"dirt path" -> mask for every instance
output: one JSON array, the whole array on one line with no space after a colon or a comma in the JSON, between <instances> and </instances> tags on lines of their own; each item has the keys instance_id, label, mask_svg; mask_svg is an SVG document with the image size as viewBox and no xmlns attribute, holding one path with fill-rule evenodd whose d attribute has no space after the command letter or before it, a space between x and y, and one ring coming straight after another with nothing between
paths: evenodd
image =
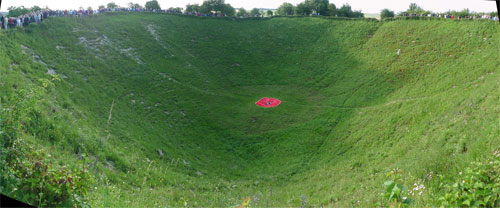
<instances>
[{"instance_id":1,"label":"dirt path","mask_svg":"<svg viewBox=\"0 0 500 208\"><path fill-rule=\"evenodd\" d=\"M431 97L420 97L416 98L413 98L399 99L391 101L384 103L368 106L358 107L334 106L332 105L313 105L312 107L324 108L341 109L368 109L372 108L383 107L392 105L402 103L413 101L424 100L429 98ZM193 90L202 93L210 95L223 97L234 98L239 97L234 95L222 93L216 93L201 89L191 85L185 84L163 73L159 73L170 81L182 86ZM287 104L306 106L310 106L312 105L307 105L288 102L285 101L283 104ZM245 95L239 95L240 97Z\"/></svg>"},{"instance_id":2,"label":"dirt path","mask_svg":"<svg viewBox=\"0 0 500 208\"><path fill-rule=\"evenodd\" d=\"M394 100L389 102L373 105L369 106L357 107L336 106L328 105L316 105L312 107L321 107L337 109L367 109L381 107L389 106L395 104L403 103L413 101L422 100L430 98L431 97L420 97L418 98L411 98ZM303 106L307 106L309 105L305 105Z\"/></svg>"}]
</instances>

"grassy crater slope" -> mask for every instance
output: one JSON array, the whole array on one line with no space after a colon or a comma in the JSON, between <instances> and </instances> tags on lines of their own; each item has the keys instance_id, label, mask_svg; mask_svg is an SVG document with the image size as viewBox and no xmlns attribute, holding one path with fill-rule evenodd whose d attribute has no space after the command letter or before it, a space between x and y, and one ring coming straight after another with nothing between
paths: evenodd
<instances>
[{"instance_id":1,"label":"grassy crater slope","mask_svg":"<svg viewBox=\"0 0 500 208\"><path fill-rule=\"evenodd\" d=\"M411 196L417 206L432 203L434 199L432 195L441 191L435 175L440 174L451 179L471 161L488 155L500 146L498 114L500 110L500 30L494 22L420 21L396 21L392 22L346 21L315 18L276 18L265 20L239 20L200 18L152 14L128 14L124 15L105 15L86 18L54 18L28 28L0 33L0 96L37 85L38 79L49 77L48 73L56 73L62 78L41 104L42 117L52 125L36 134L24 134L25 139L50 150L61 164L77 163L80 154L87 153L98 166L91 172L97 179L92 191L84 200L97 207L162 206L230 206L241 204L243 197L251 197L250 206L299 206L304 203L315 206L371 206L379 199L386 173L396 166L404 170L404 180L408 185L421 180L427 188L421 195ZM254 103L262 97L273 97L283 100L279 108L267 109L259 108Z\"/></svg>"}]
</instances>

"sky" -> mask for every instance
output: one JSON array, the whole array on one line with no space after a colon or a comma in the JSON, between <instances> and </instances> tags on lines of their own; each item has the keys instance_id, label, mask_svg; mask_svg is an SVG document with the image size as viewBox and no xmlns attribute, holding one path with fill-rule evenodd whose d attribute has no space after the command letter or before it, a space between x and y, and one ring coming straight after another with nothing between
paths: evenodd
<instances>
[{"instance_id":1,"label":"sky","mask_svg":"<svg viewBox=\"0 0 500 208\"><path fill-rule=\"evenodd\" d=\"M495 2L482 0L330 0L330 3L334 3L339 7L346 3L350 4L354 10L360 10L364 13L379 13L382 9L387 8L397 12L406 10L410 3L416 3L426 10L430 10L436 12L445 12L449 10L461 10L468 7L471 11L482 12L490 12L496 10ZM96 8L100 5L105 5L112 1L121 6L125 6L130 2L138 3L144 5L147 0L1 0L1 6L0 11L6 11L9 6L20 6L31 7L35 5L43 7L47 6L52 9L76 9L81 6L85 8L90 6ZM243 7L248 10L254 8L278 8L282 3L287 2L296 5L304 0L226 0L226 2L237 8ZM158 0L162 8L177 7L184 7L189 3L202 3L204 0Z\"/></svg>"}]
</instances>

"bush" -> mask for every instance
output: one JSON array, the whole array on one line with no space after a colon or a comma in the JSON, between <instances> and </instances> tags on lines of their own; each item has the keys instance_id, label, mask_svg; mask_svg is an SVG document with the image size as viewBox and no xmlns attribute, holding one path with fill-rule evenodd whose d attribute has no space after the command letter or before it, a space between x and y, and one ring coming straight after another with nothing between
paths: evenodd
<instances>
[{"instance_id":1,"label":"bush","mask_svg":"<svg viewBox=\"0 0 500 208\"><path fill-rule=\"evenodd\" d=\"M383 9L381 12L381 19L390 18L396 17L395 16L395 15L394 11L392 11L388 9Z\"/></svg>"},{"instance_id":2,"label":"bush","mask_svg":"<svg viewBox=\"0 0 500 208\"><path fill-rule=\"evenodd\" d=\"M408 191L407 187L403 185L401 178L402 172L399 168L395 168L386 175L389 180L385 181L384 185L385 191L381 195L383 199L376 204L377 207L384 207L388 206L393 207L407 207L410 203L410 199L404 196Z\"/></svg>"},{"instance_id":3,"label":"bush","mask_svg":"<svg viewBox=\"0 0 500 208\"><path fill-rule=\"evenodd\" d=\"M463 172L460 172L458 181L454 182L442 182L440 186L446 191L442 196L438 198L440 205L446 207L500 207L500 153L498 150L492 160L484 162L473 162L471 167L466 168Z\"/></svg>"},{"instance_id":4,"label":"bush","mask_svg":"<svg viewBox=\"0 0 500 208\"><path fill-rule=\"evenodd\" d=\"M16 180L17 188L12 190L14 197L34 205L41 207L69 206L76 205L84 205L82 197L86 195L90 189L93 181L86 165L88 162L85 158L80 161L81 168L79 170L75 169L70 169L65 166L59 167L54 165L55 159L43 149L36 150L32 146L22 142L22 140L18 140L14 145L9 152L11 159L7 161L7 172L12 173Z\"/></svg>"},{"instance_id":5,"label":"bush","mask_svg":"<svg viewBox=\"0 0 500 208\"><path fill-rule=\"evenodd\" d=\"M36 206L44 207L65 206L84 206L82 198L86 195L93 183L93 179L86 166L87 161L83 155L78 167L71 169L67 167L53 165L57 162L47 151L25 141L24 138L33 136L37 138L41 137L48 136L37 131L35 125L41 121L48 122L47 120L41 118L42 114L38 111L37 107L49 88L53 86L52 82L48 80L41 80L41 86L32 88L28 90L20 90L12 92L11 95L2 97L0 101L0 132L0 192ZM45 125L53 129L56 127L51 123L45 123ZM52 81L57 80L55 76Z\"/></svg>"}]
</instances>

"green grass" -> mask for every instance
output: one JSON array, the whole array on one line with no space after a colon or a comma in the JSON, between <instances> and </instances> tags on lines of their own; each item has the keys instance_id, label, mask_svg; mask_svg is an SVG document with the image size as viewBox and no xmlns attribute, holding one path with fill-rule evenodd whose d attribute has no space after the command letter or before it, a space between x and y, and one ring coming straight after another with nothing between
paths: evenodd
<instances>
[{"instance_id":1,"label":"green grass","mask_svg":"<svg viewBox=\"0 0 500 208\"><path fill-rule=\"evenodd\" d=\"M500 31L497 23L489 21L461 22L442 20L416 20L385 22L332 20L317 18L275 18L263 20L241 20L198 18L152 14L129 14L125 15L103 15L87 18L52 18L39 25L0 34L0 96L11 94L15 90L35 86L40 78L47 78L47 67L30 57L30 50L63 78L42 104L43 117L53 124L57 132L31 136L25 138L50 150L62 164L76 162L79 154L85 153L98 160L97 171L92 172L98 179L86 200L95 207L198 206L231 206L241 204L242 198L251 197L250 207L300 206L303 195L311 206L372 206L380 198L386 173L397 166L404 171L403 181L410 186L420 179L427 188L421 196L412 196L414 206L433 205L436 193L441 193L437 173L451 179L471 161L488 156L499 147L499 127ZM283 100L279 108L267 109L259 108L254 103L262 97L274 97ZM107 125L110 108L114 100L114 107L108 130ZM434 178L425 177L432 171ZM154 37L147 26L159 37Z\"/></svg>"}]
</instances>

